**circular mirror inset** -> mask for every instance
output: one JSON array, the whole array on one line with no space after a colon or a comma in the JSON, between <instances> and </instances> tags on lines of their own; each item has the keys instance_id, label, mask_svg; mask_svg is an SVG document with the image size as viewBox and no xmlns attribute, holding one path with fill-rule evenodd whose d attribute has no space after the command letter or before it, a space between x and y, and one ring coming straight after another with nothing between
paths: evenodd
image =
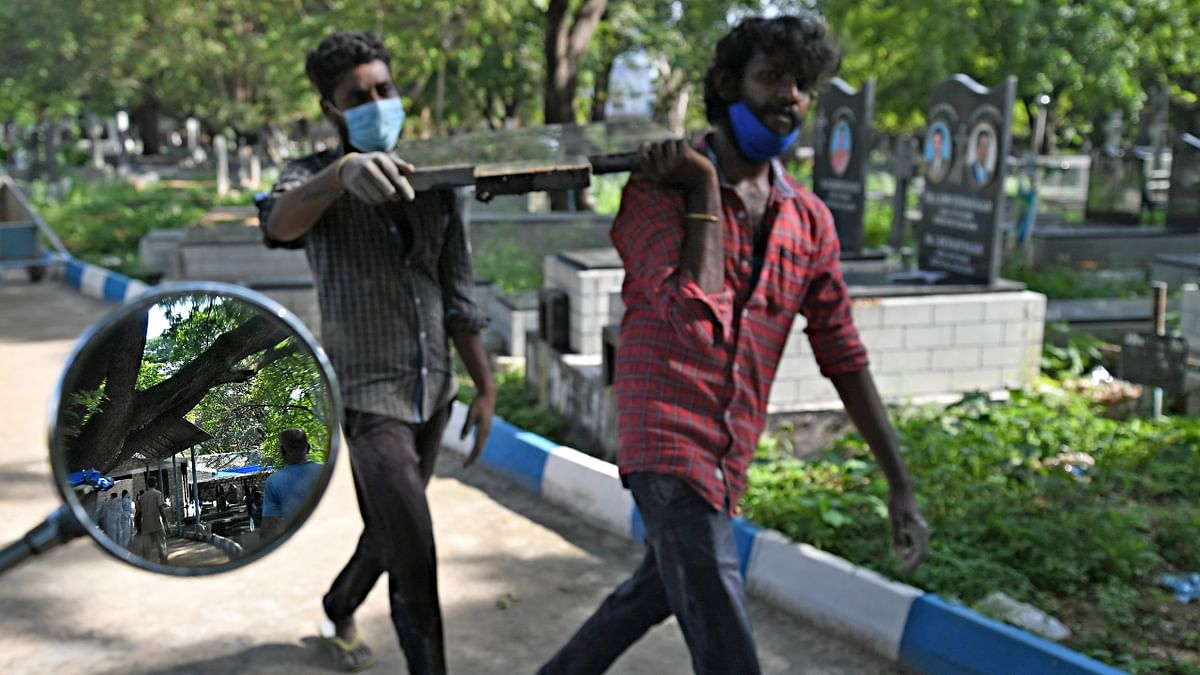
<instances>
[{"instance_id":1,"label":"circular mirror inset","mask_svg":"<svg viewBox=\"0 0 1200 675\"><path fill-rule=\"evenodd\" d=\"M924 158L926 166L926 178L933 183L940 183L948 173L953 159L953 142L948 127L944 121L939 120L930 125L926 135L924 149Z\"/></svg>"},{"instance_id":2,"label":"circular mirror inset","mask_svg":"<svg viewBox=\"0 0 1200 675\"><path fill-rule=\"evenodd\" d=\"M240 287L205 282L157 289L114 311L82 337L61 379L51 419L51 461L63 500L89 532L110 554L143 568L175 575L208 574L228 570L258 559L291 535L312 511L329 481L337 449L340 407L332 370L324 353L304 325L275 301Z\"/></svg>"},{"instance_id":3,"label":"circular mirror inset","mask_svg":"<svg viewBox=\"0 0 1200 675\"><path fill-rule=\"evenodd\" d=\"M972 129L969 136L967 152L968 172L972 183L978 187L983 187L990 183L995 172L997 154L996 129L990 122L979 122Z\"/></svg>"}]
</instances>

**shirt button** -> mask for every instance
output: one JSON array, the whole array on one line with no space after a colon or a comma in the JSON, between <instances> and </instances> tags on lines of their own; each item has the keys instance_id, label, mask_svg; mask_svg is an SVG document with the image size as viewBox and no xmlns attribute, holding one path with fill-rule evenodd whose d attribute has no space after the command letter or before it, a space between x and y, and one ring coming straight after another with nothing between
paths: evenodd
<instances>
[{"instance_id":1,"label":"shirt button","mask_svg":"<svg viewBox=\"0 0 1200 675\"><path fill-rule=\"evenodd\" d=\"M722 469L718 467L715 471L715 476L717 481L723 481L724 475Z\"/></svg>"},{"instance_id":2,"label":"shirt button","mask_svg":"<svg viewBox=\"0 0 1200 675\"><path fill-rule=\"evenodd\" d=\"M751 262L748 260L742 260L740 264L741 270L743 273L751 271Z\"/></svg>"},{"instance_id":3,"label":"shirt button","mask_svg":"<svg viewBox=\"0 0 1200 675\"><path fill-rule=\"evenodd\" d=\"M419 335L422 340L426 339L427 335L428 334L424 331L420 331Z\"/></svg>"},{"instance_id":4,"label":"shirt button","mask_svg":"<svg viewBox=\"0 0 1200 675\"><path fill-rule=\"evenodd\" d=\"M424 376L428 374L428 369L427 367L423 367L422 366L421 371L422 376Z\"/></svg>"},{"instance_id":5,"label":"shirt button","mask_svg":"<svg viewBox=\"0 0 1200 675\"><path fill-rule=\"evenodd\" d=\"M745 220L746 218L746 212L743 210L738 210L736 213L737 218L740 220Z\"/></svg>"},{"instance_id":6,"label":"shirt button","mask_svg":"<svg viewBox=\"0 0 1200 675\"><path fill-rule=\"evenodd\" d=\"M422 302L420 297L418 296L417 295L414 299L414 301L416 305L420 305Z\"/></svg>"}]
</instances>

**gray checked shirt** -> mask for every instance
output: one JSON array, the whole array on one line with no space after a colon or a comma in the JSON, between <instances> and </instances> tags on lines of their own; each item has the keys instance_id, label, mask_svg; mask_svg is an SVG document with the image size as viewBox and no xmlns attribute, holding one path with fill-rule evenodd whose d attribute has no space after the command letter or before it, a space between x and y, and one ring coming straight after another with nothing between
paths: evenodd
<instances>
[{"instance_id":1,"label":"gray checked shirt","mask_svg":"<svg viewBox=\"0 0 1200 675\"><path fill-rule=\"evenodd\" d=\"M304 248L315 279L321 313L321 338L339 380L345 407L411 422L424 422L441 406L451 402L457 391L448 338L482 331L488 323L472 298L474 283L465 229L452 191L418 192L415 201L372 206L347 193L337 198L302 238L293 242L272 241L264 228L276 197L304 183L343 155L341 148L300 158L286 166L272 192L260 205L260 218L267 247Z\"/></svg>"}]
</instances>

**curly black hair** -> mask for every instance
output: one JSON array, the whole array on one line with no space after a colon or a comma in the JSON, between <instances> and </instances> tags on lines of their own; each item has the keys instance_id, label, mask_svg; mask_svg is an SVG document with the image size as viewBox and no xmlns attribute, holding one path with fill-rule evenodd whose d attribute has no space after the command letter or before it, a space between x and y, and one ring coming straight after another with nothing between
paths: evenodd
<instances>
[{"instance_id":1,"label":"curly black hair","mask_svg":"<svg viewBox=\"0 0 1200 675\"><path fill-rule=\"evenodd\" d=\"M745 19L717 43L715 60L704 77L704 99L707 119L714 124L727 120L727 107L736 101L722 99L717 86L717 75L723 71L729 71L739 83L747 64L756 52L760 51L771 56L782 56L794 66L793 74L802 89L813 92L837 71L841 62L841 52L827 36L827 26L822 16L809 12L769 19L754 17Z\"/></svg>"},{"instance_id":2,"label":"curly black hair","mask_svg":"<svg viewBox=\"0 0 1200 675\"><path fill-rule=\"evenodd\" d=\"M378 60L390 65L390 60L381 36L373 32L338 31L322 40L315 51L309 52L306 58L306 72L308 77L317 88L322 98L332 100L337 84L347 72L362 64Z\"/></svg>"}]
</instances>

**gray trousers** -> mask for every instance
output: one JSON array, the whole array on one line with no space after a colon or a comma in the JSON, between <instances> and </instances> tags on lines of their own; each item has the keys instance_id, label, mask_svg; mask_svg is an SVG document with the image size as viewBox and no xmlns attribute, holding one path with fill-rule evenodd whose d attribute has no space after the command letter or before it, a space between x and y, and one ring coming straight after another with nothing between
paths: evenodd
<instances>
[{"instance_id":1,"label":"gray trousers","mask_svg":"<svg viewBox=\"0 0 1200 675\"><path fill-rule=\"evenodd\" d=\"M432 523L425 488L433 472L450 409L448 405L422 424L408 424L393 418L348 409L345 428L357 496L365 527L352 557L322 600L327 616L335 622L351 618L383 572L388 572L391 617L411 673L438 675L446 673L442 620L437 586L436 555Z\"/></svg>"}]
</instances>

